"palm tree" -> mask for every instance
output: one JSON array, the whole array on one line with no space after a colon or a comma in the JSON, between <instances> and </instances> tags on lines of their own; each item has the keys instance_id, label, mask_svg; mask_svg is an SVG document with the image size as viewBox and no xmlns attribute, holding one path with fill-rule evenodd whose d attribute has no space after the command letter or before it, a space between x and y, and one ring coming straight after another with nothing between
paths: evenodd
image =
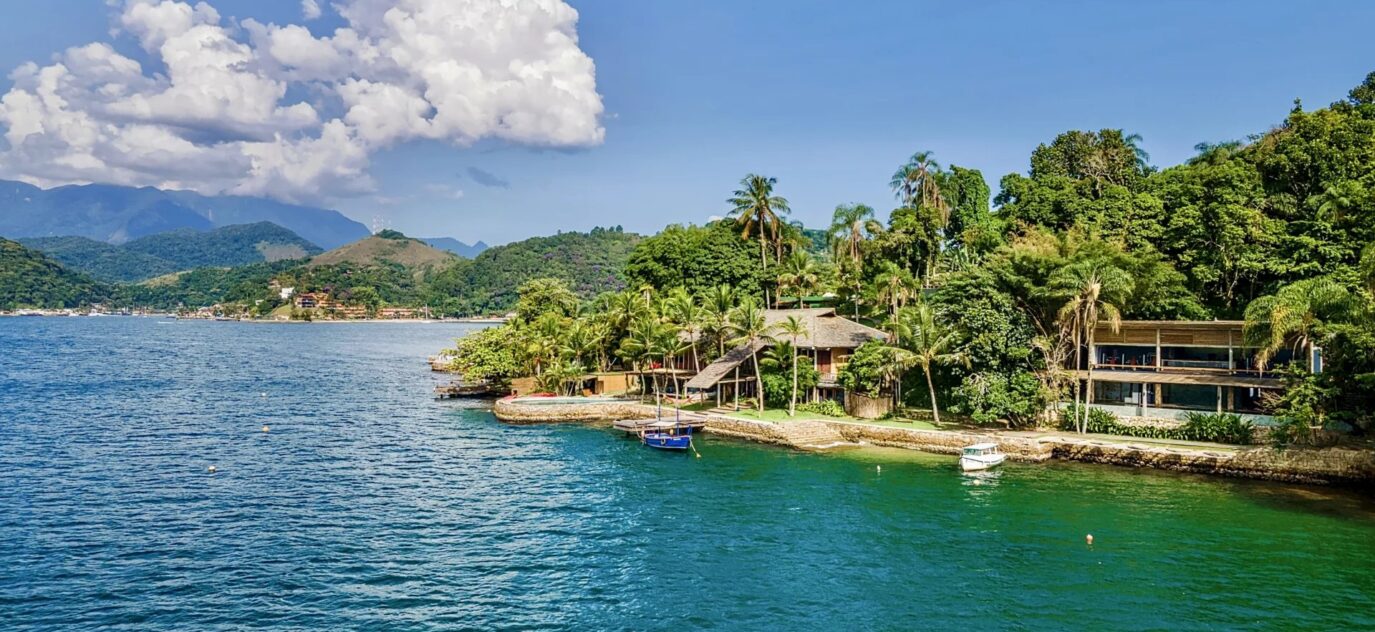
<instances>
[{"instance_id":1,"label":"palm tree","mask_svg":"<svg viewBox=\"0 0 1375 632\"><path fill-rule=\"evenodd\" d=\"M703 332L708 332L716 339L718 347L716 358L725 354L725 340L724 333L729 322L729 316L736 307L738 298L736 291L732 286L722 284L708 289L703 295L702 300L704 312Z\"/></svg>"},{"instance_id":2,"label":"palm tree","mask_svg":"<svg viewBox=\"0 0 1375 632\"><path fill-rule=\"evenodd\" d=\"M918 285L911 273L892 262L885 261L883 270L874 280L874 292L876 301L888 305L890 320L890 325L895 325L898 312L904 305L916 295ZM890 328L890 332L896 336L898 331L894 328Z\"/></svg>"},{"instance_id":3,"label":"palm tree","mask_svg":"<svg viewBox=\"0 0 1375 632\"><path fill-rule=\"evenodd\" d=\"M949 221L950 207L941 190L940 180L942 173L940 165L932 159L932 152L922 151L912 155L907 162L896 171L890 181L890 186L903 206L915 208L922 206L932 208L939 212L943 224Z\"/></svg>"},{"instance_id":4,"label":"palm tree","mask_svg":"<svg viewBox=\"0 0 1375 632\"><path fill-rule=\"evenodd\" d=\"M952 350L959 339L959 332L937 319L935 312L930 306L919 302L913 307L903 309L899 316L899 329L903 331L907 346L913 354L913 364L921 369L924 374L929 391L934 422L940 423L937 399L933 384L932 365L949 365L957 363L968 364L968 356L964 352Z\"/></svg>"},{"instance_id":5,"label":"palm tree","mask_svg":"<svg viewBox=\"0 0 1375 632\"><path fill-rule=\"evenodd\" d=\"M790 337L791 341L792 361L791 369L792 373L792 385L788 413L790 417L795 415L798 386L798 340L801 336L808 335L808 329L805 323L796 316L790 315L776 326L779 332Z\"/></svg>"},{"instance_id":6,"label":"palm tree","mask_svg":"<svg viewBox=\"0 0 1375 632\"><path fill-rule=\"evenodd\" d=\"M764 311L753 299L742 300L740 305L734 310L729 321L728 330L737 336L731 343L736 345L745 344L753 351L759 340L768 336L770 329L767 323ZM752 351L751 355L755 375L758 410L762 413L764 409L763 384L757 354ZM738 381L736 388L738 394Z\"/></svg>"},{"instance_id":7,"label":"palm tree","mask_svg":"<svg viewBox=\"0 0 1375 632\"><path fill-rule=\"evenodd\" d=\"M768 264L767 255L770 243L776 243L781 240L782 229L780 216L791 212L787 201L784 197L774 195L773 189L777 179L749 173L740 183L741 188L735 191L733 196L726 201L732 206L730 216L742 227L741 237L748 239L752 233L757 232L760 246L761 270L766 272Z\"/></svg>"},{"instance_id":8,"label":"palm tree","mask_svg":"<svg viewBox=\"0 0 1375 632\"><path fill-rule=\"evenodd\" d=\"M1351 291L1344 285L1327 276L1302 280L1285 286L1274 294L1260 297L1251 302L1245 310L1243 336L1247 344L1259 348L1255 357L1262 368L1288 343L1296 355L1302 350L1310 348L1325 322L1332 319L1343 319L1351 314L1354 303Z\"/></svg>"},{"instance_id":9,"label":"palm tree","mask_svg":"<svg viewBox=\"0 0 1375 632\"><path fill-rule=\"evenodd\" d=\"M693 358L694 371L700 371L701 367L698 351L698 340L707 319L706 311L700 306L694 297L682 288L674 288L664 300L665 310L670 321L679 327L683 332L687 334L688 342Z\"/></svg>"},{"instance_id":10,"label":"palm tree","mask_svg":"<svg viewBox=\"0 0 1375 632\"><path fill-rule=\"evenodd\" d=\"M850 204L836 206L827 236L834 260L842 272L842 277L848 276L853 282L849 288L855 303L855 317L859 319L860 299L863 265L862 255L864 245L871 236L882 231L882 227L875 219L875 213L871 207L861 204Z\"/></svg>"},{"instance_id":11,"label":"palm tree","mask_svg":"<svg viewBox=\"0 0 1375 632\"><path fill-rule=\"evenodd\" d=\"M775 303L783 298L785 290L791 289L797 294L797 308L803 307L803 297L817 288L821 281L820 270L810 255L802 251L793 251L783 263L783 268L777 278L778 289L779 293Z\"/></svg>"},{"instance_id":12,"label":"palm tree","mask_svg":"<svg viewBox=\"0 0 1375 632\"><path fill-rule=\"evenodd\" d=\"M1144 172L1150 169L1150 155L1140 145L1144 138L1138 133L1133 133L1129 134L1122 130L1118 130L1122 135L1123 142L1132 152L1136 162L1137 168Z\"/></svg>"},{"instance_id":13,"label":"palm tree","mask_svg":"<svg viewBox=\"0 0 1375 632\"><path fill-rule=\"evenodd\" d=\"M1075 369L1080 366L1081 341L1085 341L1089 351L1095 348L1095 332L1100 321L1106 318L1114 334L1120 329L1121 311L1135 288L1131 274L1104 260L1093 259L1070 264L1061 268L1050 275L1047 284L1048 295L1064 302L1057 315L1061 322L1067 324L1075 339ZM1092 378L1095 359L1090 356L1087 368L1085 402L1081 406L1079 396L1079 379L1075 379L1076 426L1081 433L1086 432L1088 423L1087 400L1093 386ZM1083 426L1078 421L1079 409L1083 409Z\"/></svg>"},{"instance_id":14,"label":"palm tree","mask_svg":"<svg viewBox=\"0 0 1375 632\"><path fill-rule=\"evenodd\" d=\"M645 317L636 321L631 328L629 335L622 341L618 353L635 367L639 375L642 394L645 386L645 365L656 359L663 359L676 348L676 330L653 318ZM657 373L654 381L656 405L660 402L661 391L658 387Z\"/></svg>"}]
</instances>

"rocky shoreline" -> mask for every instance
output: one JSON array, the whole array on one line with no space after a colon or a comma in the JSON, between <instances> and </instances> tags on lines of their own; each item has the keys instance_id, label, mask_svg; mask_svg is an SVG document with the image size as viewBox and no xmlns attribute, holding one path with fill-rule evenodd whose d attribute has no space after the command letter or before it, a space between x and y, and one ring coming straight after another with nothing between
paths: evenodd
<instances>
[{"instance_id":1,"label":"rocky shoreline","mask_svg":"<svg viewBox=\"0 0 1375 632\"><path fill-rule=\"evenodd\" d=\"M993 441L1010 459L1023 462L1072 461L1304 484L1369 484L1375 480L1375 451L1346 448L1290 448L1281 450L1266 446L1231 446L1175 443L1165 444L1136 439L1031 432L966 430L957 431L908 428L834 420L813 420L779 423L722 416L693 414L693 418L706 419L705 433L805 450L822 451L871 445L954 455L968 444ZM497 401L493 411L499 420L510 423L603 422L654 415L654 407L625 401L548 404L527 404L506 399Z\"/></svg>"}]
</instances>

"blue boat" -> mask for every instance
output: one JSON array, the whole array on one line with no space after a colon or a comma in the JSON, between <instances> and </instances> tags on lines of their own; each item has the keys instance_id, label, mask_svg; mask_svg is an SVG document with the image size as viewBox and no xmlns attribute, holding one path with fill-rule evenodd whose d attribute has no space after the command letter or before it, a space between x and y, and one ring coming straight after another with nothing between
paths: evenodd
<instances>
[{"instance_id":1,"label":"blue boat","mask_svg":"<svg viewBox=\"0 0 1375 632\"><path fill-rule=\"evenodd\" d=\"M660 421L648 425L641 435L643 444L649 447L662 450L688 450L691 446L691 436L692 430L690 426L671 421Z\"/></svg>"}]
</instances>

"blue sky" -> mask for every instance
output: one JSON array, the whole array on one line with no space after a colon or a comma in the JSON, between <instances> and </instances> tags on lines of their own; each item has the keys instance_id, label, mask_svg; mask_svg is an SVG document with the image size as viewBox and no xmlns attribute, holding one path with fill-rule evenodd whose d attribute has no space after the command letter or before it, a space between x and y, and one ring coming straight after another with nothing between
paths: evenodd
<instances>
[{"instance_id":1,"label":"blue sky","mask_svg":"<svg viewBox=\"0 0 1375 632\"><path fill-rule=\"evenodd\" d=\"M1296 97L1311 109L1340 98L1375 67L1375 3L1209 2L1108 3L1070 2L780 2L571 0L577 10L579 46L596 63L596 89L603 101L604 142L574 149L532 148L490 138L464 148L438 139L398 143L371 155L369 168L376 192L328 199L329 204L366 223L376 217L409 234L499 243L541 234L618 224L639 232L653 232L672 222L700 222L726 211L724 201L743 174L755 171L776 177L798 220L821 227L837 203L865 202L885 213L894 205L886 184L893 169L915 150L932 150L939 162L981 169L993 189L1004 173L1025 171L1030 150L1063 130L1119 127L1141 134L1155 164L1167 167L1191 156L1195 143L1243 138L1280 122ZM7 3L0 25L0 67L10 70L29 60L44 64L66 47L104 40L135 60L147 58L128 34L111 38L112 9L100 0ZM297 2L210 0L222 16L305 25L319 37L342 23L330 10L319 20L304 22Z\"/></svg>"}]
</instances>

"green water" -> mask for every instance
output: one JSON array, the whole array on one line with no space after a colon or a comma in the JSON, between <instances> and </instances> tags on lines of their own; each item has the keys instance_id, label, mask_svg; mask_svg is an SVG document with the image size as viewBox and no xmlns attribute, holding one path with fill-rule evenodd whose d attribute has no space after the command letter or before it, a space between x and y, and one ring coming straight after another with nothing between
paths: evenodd
<instances>
[{"instance_id":1,"label":"green water","mask_svg":"<svg viewBox=\"0 0 1375 632\"><path fill-rule=\"evenodd\" d=\"M108 319L0 319L0 629L206 630L221 629L897 630L901 629L1156 630L1197 629L1375 629L1375 504L1359 493L1077 464L1007 465L992 472L965 476L952 458L879 448L818 456L705 436L697 442L703 458L651 451L605 428L577 425L507 426L472 404L433 401L424 357L468 329L446 325L253 325Z\"/></svg>"}]
</instances>

